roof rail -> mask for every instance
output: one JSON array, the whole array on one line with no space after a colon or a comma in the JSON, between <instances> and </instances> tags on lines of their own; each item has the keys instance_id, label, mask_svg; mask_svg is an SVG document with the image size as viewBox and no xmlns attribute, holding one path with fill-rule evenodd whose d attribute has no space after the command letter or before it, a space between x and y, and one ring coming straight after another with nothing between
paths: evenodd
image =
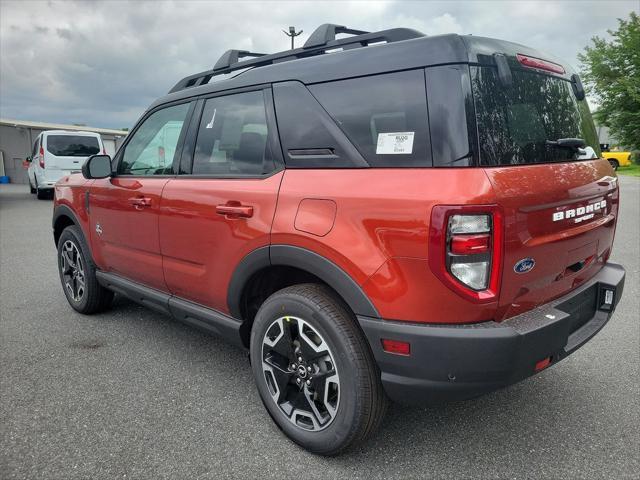
<instances>
[{"instance_id":1,"label":"roof rail","mask_svg":"<svg viewBox=\"0 0 640 480\"><path fill-rule=\"evenodd\" d=\"M420 32L412 29L402 28L397 28L374 32L366 32L332 24L323 24L313 32L303 47L272 54L264 54L238 50L229 50L222 55L215 65L213 69L187 76L178 82L168 93L173 93L188 88L207 84L213 76L230 73L236 70L259 67L327 53L328 51L341 48L346 49L365 47L372 43L391 43L425 36ZM340 39L334 37L340 33L354 34L354 36ZM255 57L249 60L240 61L240 58Z\"/></svg>"}]
</instances>

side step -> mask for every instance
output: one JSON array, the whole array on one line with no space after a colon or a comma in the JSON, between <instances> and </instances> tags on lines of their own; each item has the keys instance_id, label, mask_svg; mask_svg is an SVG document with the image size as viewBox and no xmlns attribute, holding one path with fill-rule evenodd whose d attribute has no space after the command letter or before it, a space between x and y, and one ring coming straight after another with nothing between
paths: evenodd
<instances>
[{"instance_id":1,"label":"side step","mask_svg":"<svg viewBox=\"0 0 640 480\"><path fill-rule=\"evenodd\" d=\"M243 324L241 320L235 319L217 311L145 286L140 285L118 275L106 272L96 271L96 277L101 286L120 294L138 303L161 313L172 316L177 320L219 337L236 346L244 347L240 334L240 329Z\"/></svg>"}]
</instances>

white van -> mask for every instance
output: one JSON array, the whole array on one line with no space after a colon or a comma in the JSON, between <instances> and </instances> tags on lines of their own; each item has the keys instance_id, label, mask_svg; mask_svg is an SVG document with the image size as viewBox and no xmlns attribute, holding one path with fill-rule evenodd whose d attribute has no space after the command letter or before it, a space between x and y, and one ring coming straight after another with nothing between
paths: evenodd
<instances>
[{"instance_id":1,"label":"white van","mask_svg":"<svg viewBox=\"0 0 640 480\"><path fill-rule=\"evenodd\" d=\"M56 182L61 178L72 173L80 172L82 166L87 158L92 155L106 152L100 135L94 132L76 131L51 130L43 132L37 137L33 146L32 155L27 159L30 163L27 173L31 192L36 194L40 200L50 195Z\"/></svg>"}]
</instances>

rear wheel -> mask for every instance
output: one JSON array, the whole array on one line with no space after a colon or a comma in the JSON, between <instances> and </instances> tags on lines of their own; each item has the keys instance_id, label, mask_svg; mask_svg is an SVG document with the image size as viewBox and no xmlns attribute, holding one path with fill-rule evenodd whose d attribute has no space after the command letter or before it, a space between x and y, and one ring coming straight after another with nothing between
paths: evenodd
<instances>
[{"instance_id":1,"label":"rear wheel","mask_svg":"<svg viewBox=\"0 0 640 480\"><path fill-rule=\"evenodd\" d=\"M388 404L380 380L380 374L371 352L351 313L329 289L320 285L306 284L285 288L268 298L257 313L251 335L251 363L259 393L266 408L280 429L295 442L314 453L333 456L365 440L378 428Z\"/></svg>"},{"instance_id":2,"label":"rear wheel","mask_svg":"<svg viewBox=\"0 0 640 480\"><path fill-rule=\"evenodd\" d=\"M84 242L84 238L79 228L75 225L65 228L58 241L58 269L63 289L69 303L74 309L81 313L90 314L103 310L109 306L113 298L113 292L106 289L99 284L95 275L96 269L90 257L88 248Z\"/></svg>"},{"instance_id":3,"label":"rear wheel","mask_svg":"<svg viewBox=\"0 0 640 480\"><path fill-rule=\"evenodd\" d=\"M619 162L617 160L613 159L610 159L608 160L610 164L614 170L618 170L619 166Z\"/></svg>"}]
</instances>

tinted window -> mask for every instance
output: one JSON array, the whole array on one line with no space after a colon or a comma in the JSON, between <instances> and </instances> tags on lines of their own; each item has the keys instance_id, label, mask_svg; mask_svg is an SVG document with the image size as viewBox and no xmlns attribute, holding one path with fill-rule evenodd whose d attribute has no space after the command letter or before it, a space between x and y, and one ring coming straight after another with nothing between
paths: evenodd
<instances>
[{"instance_id":1,"label":"tinted window","mask_svg":"<svg viewBox=\"0 0 640 480\"><path fill-rule=\"evenodd\" d=\"M429 142L424 72L420 70L411 71L352 79L313 85L308 88L325 108L372 166L391 167L431 166L431 152Z\"/></svg>"},{"instance_id":2,"label":"tinted window","mask_svg":"<svg viewBox=\"0 0 640 480\"><path fill-rule=\"evenodd\" d=\"M471 73L480 147L480 161L482 165L509 165L542 163L574 160L578 158L579 152L571 149L554 147L546 142L564 138L581 138L599 155L598 138L585 100L577 101L570 83L557 77L513 69L513 86L506 88L499 83L496 69L489 67L471 67Z\"/></svg>"},{"instance_id":3,"label":"tinted window","mask_svg":"<svg viewBox=\"0 0 640 480\"><path fill-rule=\"evenodd\" d=\"M100 149L97 137L74 135L48 135L46 141L47 151L56 156L62 156L85 157L99 153Z\"/></svg>"},{"instance_id":4,"label":"tinted window","mask_svg":"<svg viewBox=\"0 0 640 480\"><path fill-rule=\"evenodd\" d=\"M39 147L40 137L38 137L34 143L32 153L32 158L36 157L39 153Z\"/></svg>"},{"instance_id":5,"label":"tinted window","mask_svg":"<svg viewBox=\"0 0 640 480\"><path fill-rule=\"evenodd\" d=\"M469 71L467 65L450 65L445 66L426 68L425 72L426 78L432 153L434 166L470 166L473 162L473 150L471 146L470 138L476 138L473 134L475 125L468 125L468 120L472 118L467 112L473 112L473 102L469 85Z\"/></svg>"},{"instance_id":6,"label":"tinted window","mask_svg":"<svg viewBox=\"0 0 640 480\"><path fill-rule=\"evenodd\" d=\"M208 99L205 104L197 137L192 170L192 174L229 176L246 175L253 176L268 173L274 170L274 163L269 150L269 128L267 122L263 91L255 91L233 95Z\"/></svg>"},{"instance_id":7,"label":"tinted window","mask_svg":"<svg viewBox=\"0 0 640 480\"><path fill-rule=\"evenodd\" d=\"M334 168L367 167L368 165L359 152L305 86L301 82L290 81L276 84L273 89L279 130L282 143L286 156L285 161L289 167L298 168Z\"/></svg>"},{"instance_id":8,"label":"tinted window","mask_svg":"<svg viewBox=\"0 0 640 480\"><path fill-rule=\"evenodd\" d=\"M126 146L118 168L118 173L126 175L159 175L172 173L172 166L178 145L180 136L190 106L188 103L165 108L152 113L133 134Z\"/></svg>"}]
</instances>

